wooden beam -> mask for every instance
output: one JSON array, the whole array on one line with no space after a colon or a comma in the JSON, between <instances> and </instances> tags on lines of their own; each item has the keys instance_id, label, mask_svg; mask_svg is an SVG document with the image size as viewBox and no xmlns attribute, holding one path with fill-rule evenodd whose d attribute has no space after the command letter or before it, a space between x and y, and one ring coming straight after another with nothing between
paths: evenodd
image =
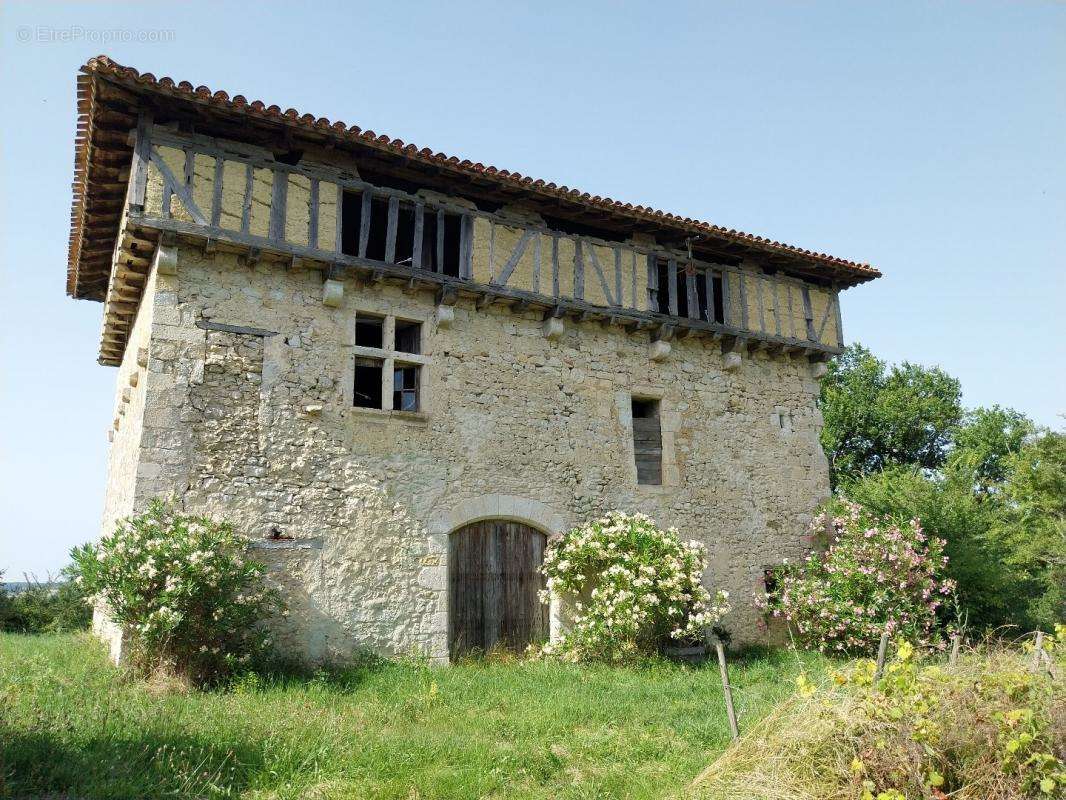
<instances>
[{"instance_id":1,"label":"wooden beam","mask_svg":"<svg viewBox=\"0 0 1066 800\"><path fill-rule=\"evenodd\" d=\"M387 224L386 233L385 256L384 260L388 263L395 263L396 243L398 223L399 201L398 197L390 197L388 201Z\"/></svg>"}]
</instances>

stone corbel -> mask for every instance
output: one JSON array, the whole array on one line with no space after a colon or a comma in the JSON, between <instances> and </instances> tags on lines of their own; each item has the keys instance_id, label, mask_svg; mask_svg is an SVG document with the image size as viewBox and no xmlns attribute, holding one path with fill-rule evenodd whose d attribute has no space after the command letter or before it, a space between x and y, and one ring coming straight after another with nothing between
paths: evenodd
<instances>
[{"instance_id":1,"label":"stone corbel","mask_svg":"<svg viewBox=\"0 0 1066 800\"><path fill-rule=\"evenodd\" d=\"M743 359L743 352L745 351L747 344L745 340L740 338L736 338L729 344L723 344L723 370L728 371L735 371L742 365Z\"/></svg>"},{"instance_id":2,"label":"stone corbel","mask_svg":"<svg viewBox=\"0 0 1066 800\"><path fill-rule=\"evenodd\" d=\"M811 369L813 378L817 380L824 378L827 373L828 369L827 363L823 361L812 363Z\"/></svg>"},{"instance_id":3,"label":"stone corbel","mask_svg":"<svg viewBox=\"0 0 1066 800\"><path fill-rule=\"evenodd\" d=\"M158 275L176 276L178 267L178 251L175 245L161 243L157 247L154 254L152 266Z\"/></svg>"},{"instance_id":4,"label":"stone corbel","mask_svg":"<svg viewBox=\"0 0 1066 800\"><path fill-rule=\"evenodd\" d=\"M323 284L323 296L322 301L325 306L334 308L340 307L343 301L344 291L344 285L341 281L330 279L326 279Z\"/></svg>"},{"instance_id":5,"label":"stone corbel","mask_svg":"<svg viewBox=\"0 0 1066 800\"><path fill-rule=\"evenodd\" d=\"M550 316L543 321L543 334L549 341L555 341L561 338L565 330L565 326L562 319L554 316Z\"/></svg>"},{"instance_id":6,"label":"stone corbel","mask_svg":"<svg viewBox=\"0 0 1066 800\"><path fill-rule=\"evenodd\" d=\"M439 329L450 329L454 321L454 308L449 305L437 305L435 315L436 324Z\"/></svg>"},{"instance_id":7,"label":"stone corbel","mask_svg":"<svg viewBox=\"0 0 1066 800\"><path fill-rule=\"evenodd\" d=\"M649 356L652 361L659 362L665 361L670 356L672 349L671 343L664 339L660 339L650 342Z\"/></svg>"}]
</instances>

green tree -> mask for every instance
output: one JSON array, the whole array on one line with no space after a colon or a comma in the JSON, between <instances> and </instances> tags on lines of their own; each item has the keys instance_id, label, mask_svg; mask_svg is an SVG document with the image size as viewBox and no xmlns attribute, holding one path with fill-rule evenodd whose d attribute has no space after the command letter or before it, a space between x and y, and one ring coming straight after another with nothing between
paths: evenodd
<instances>
[{"instance_id":1,"label":"green tree","mask_svg":"<svg viewBox=\"0 0 1066 800\"><path fill-rule=\"evenodd\" d=\"M911 465L930 470L941 466L963 417L960 382L938 368L929 368L907 362L889 367L861 345L853 344L831 362L821 387L821 405L825 423L820 439L830 463L831 482L834 487L895 465Z\"/></svg>"},{"instance_id":2,"label":"green tree","mask_svg":"<svg viewBox=\"0 0 1066 800\"><path fill-rule=\"evenodd\" d=\"M1007 479L1009 459L1019 453L1026 441L1035 432L1035 426L1029 418L1020 412L995 405L990 408L977 408L967 413L963 424L955 434L954 443L956 452L969 454L974 460L974 471L977 485L981 491L988 492Z\"/></svg>"},{"instance_id":3,"label":"green tree","mask_svg":"<svg viewBox=\"0 0 1066 800\"><path fill-rule=\"evenodd\" d=\"M1019 452L1007 459L1007 479L1005 493L1011 504L1015 522L1006 532L1005 538L1011 552L1010 563L1015 570L1026 577L1027 613L1034 623L1048 629L1056 623L1066 620L1066 433L1045 431L1023 446Z\"/></svg>"}]
</instances>

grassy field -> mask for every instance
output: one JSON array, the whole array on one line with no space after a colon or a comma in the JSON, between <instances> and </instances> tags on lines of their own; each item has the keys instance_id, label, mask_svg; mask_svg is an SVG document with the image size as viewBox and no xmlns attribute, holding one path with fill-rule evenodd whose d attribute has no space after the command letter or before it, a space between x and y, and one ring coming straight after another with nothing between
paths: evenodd
<instances>
[{"instance_id":1,"label":"grassy field","mask_svg":"<svg viewBox=\"0 0 1066 800\"><path fill-rule=\"evenodd\" d=\"M129 678L107 664L100 646L85 635L22 636L0 633L0 797L67 793L76 798L204 797L277 798L659 798L677 793L730 742L716 665L694 668L662 664L636 669L568 666L536 662L467 664L439 669L415 663L373 661L337 674L248 680L225 692L169 692ZM751 724L791 691L799 666L794 654L771 652L749 655L733 664L731 677L743 726ZM808 670L823 666L815 656L803 655Z\"/></svg>"}]
</instances>

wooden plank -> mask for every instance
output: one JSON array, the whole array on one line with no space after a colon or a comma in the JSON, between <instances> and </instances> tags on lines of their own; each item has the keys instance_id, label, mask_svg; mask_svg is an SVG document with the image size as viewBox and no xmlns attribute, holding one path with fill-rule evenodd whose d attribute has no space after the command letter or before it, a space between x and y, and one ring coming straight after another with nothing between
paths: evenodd
<instances>
[{"instance_id":1,"label":"wooden plank","mask_svg":"<svg viewBox=\"0 0 1066 800\"><path fill-rule=\"evenodd\" d=\"M818 327L816 337L819 342L823 341L824 331L833 307L834 298L830 295L827 300L823 315Z\"/></svg>"},{"instance_id":2,"label":"wooden plank","mask_svg":"<svg viewBox=\"0 0 1066 800\"><path fill-rule=\"evenodd\" d=\"M365 259L369 239L373 193L369 188L364 190L361 197L360 231L358 249L358 256Z\"/></svg>"},{"instance_id":3,"label":"wooden plank","mask_svg":"<svg viewBox=\"0 0 1066 800\"><path fill-rule=\"evenodd\" d=\"M813 324L813 313L809 287L804 285L802 291L802 296L804 307L807 339L813 341L817 341Z\"/></svg>"},{"instance_id":4,"label":"wooden plank","mask_svg":"<svg viewBox=\"0 0 1066 800\"><path fill-rule=\"evenodd\" d=\"M164 181L164 218L169 216L169 199L167 191L168 187L171 194L176 195L196 224L206 226L208 221L193 200L186 186L178 182L170 169L160 155L153 150L151 154L151 161L161 173Z\"/></svg>"},{"instance_id":5,"label":"wooden plank","mask_svg":"<svg viewBox=\"0 0 1066 800\"><path fill-rule=\"evenodd\" d=\"M424 214L425 208L424 203L416 203L414 210L414 228L412 244L412 267L415 269L422 269L422 242L424 234Z\"/></svg>"},{"instance_id":6,"label":"wooden plank","mask_svg":"<svg viewBox=\"0 0 1066 800\"><path fill-rule=\"evenodd\" d=\"M308 245L314 249L318 249L319 202L320 183L318 178L311 178L310 189L310 197L308 227Z\"/></svg>"},{"instance_id":7,"label":"wooden plank","mask_svg":"<svg viewBox=\"0 0 1066 800\"><path fill-rule=\"evenodd\" d=\"M741 323L740 327L745 330L749 330L749 314L747 298L746 275L746 271L738 271L737 274L739 277L739 289L741 312Z\"/></svg>"},{"instance_id":8,"label":"wooden plank","mask_svg":"<svg viewBox=\"0 0 1066 800\"><path fill-rule=\"evenodd\" d=\"M659 312L657 257L653 254L647 254L647 299L649 311Z\"/></svg>"},{"instance_id":9,"label":"wooden plank","mask_svg":"<svg viewBox=\"0 0 1066 800\"><path fill-rule=\"evenodd\" d=\"M696 283L696 275L694 267L690 264L685 267L687 311L688 318L700 318L698 303L698 293Z\"/></svg>"},{"instance_id":10,"label":"wooden plank","mask_svg":"<svg viewBox=\"0 0 1066 800\"><path fill-rule=\"evenodd\" d=\"M473 218L470 214L462 214L460 224L460 267L459 271L461 279L470 279L472 275Z\"/></svg>"},{"instance_id":11,"label":"wooden plank","mask_svg":"<svg viewBox=\"0 0 1066 800\"><path fill-rule=\"evenodd\" d=\"M676 260L671 258L668 262L668 279L669 313L673 316L679 316L679 303L677 289L677 264Z\"/></svg>"},{"instance_id":12,"label":"wooden plank","mask_svg":"<svg viewBox=\"0 0 1066 800\"><path fill-rule=\"evenodd\" d=\"M390 197L388 203L385 254L384 260L388 263L395 263L396 242L398 223L399 199L395 197Z\"/></svg>"},{"instance_id":13,"label":"wooden plank","mask_svg":"<svg viewBox=\"0 0 1066 800\"><path fill-rule=\"evenodd\" d=\"M506 285L525 252L532 237L536 235L534 231L526 230L516 245L514 250L510 255L502 270L498 280L492 281L501 285Z\"/></svg>"},{"instance_id":14,"label":"wooden plank","mask_svg":"<svg viewBox=\"0 0 1066 800\"><path fill-rule=\"evenodd\" d=\"M557 299L560 297L559 274L559 255L558 251L559 237L552 234L552 296Z\"/></svg>"},{"instance_id":15,"label":"wooden plank","mask_svg":"<svg viewBox=\"0 0 1066 800\"><path fill-rule=\"evenodd\" d=\"M251 208L253 196L253 167L249 162L246 167L244 195L242 202L242 209L241 230L245 235L249 234L250 226Z\"/></svg>"},{"instance_id":16,"label":"wooden plank","mask_svg":"<svg viewBox=\"0 0 1066 800\"><path fill-rule=\"evenodd\" d=\"M834 309L836 328L836 338L833 343L836 347L843 348L844 342L839 289L834 286L835 292L832 299Z\"/></svg>"},{"instance_id":17,"label":"wooden plank","mask_svg":"<svg viewBox=\"0 0 1066 800\"><path fill-rule=\"evenodd\" d=\"M638 288L637 272L638 274L637 261L637 250L630 250L631 260L631 284L630 305L635 308L638 307L638 296L637 294Z\"/></svg>"},{"instance_id":18,"label":"wooden plank","mask_svg":"<svg viewBox=\"0 0 1066 800\"><path fill-rule=\"evenodd\" d=\"M714 285L714 272L710 269L706 269L704 273L705 285L705 289L707 300L707 307L706 316L708 321L715 322L715 309L716 301Z\"/></svg>"},{"instance_id":19,"label":"wooden plank","mask_svg":"<svg viewBox=\"0 0 1066 800\"><path fill-rule=\"evenodd\" d=\"M785 285L787 300L787 308L789 323L789 336L794 339L797 337L792 295L792 283L786 283Z\"/></svg>"},{"instance_id":20,"label":"wooden plank","mask_svg":"<svg viewBox=\"0 0 1066 800\"><path fill-rule=\"evenodd\" d=\"M183 184L189 196L193 196L192 190L195 172L195 151L191 148L184 148L183 180Z\"/></svg>"},{"instance_id":21,"label":"wooden plank","mask_svg":"<svg viewBox=\"0 0 1066 800\"><path fill-rule=\"evenodd\" d=\"M151 142L150 137L152 129L152 113L145 111L138 113L138 119L131 165L130 180L127 203L144 209L146 191Z\"/></svg>"},{"instance_id":22,"label":"wooden plank","mask_svg":"<svg viewBox=\"0 0 1066 800\"><path fill-rule=\"evenodd\" d=\"M534 258L532 282L532 291L539 294L540 292L540 277L542 265L542 234L536 230L534 242Z\"/></svg>"},{"instance_id":23,"label":"wooden plank","mask_svg":"<svg viewBox=\"0 0 1066 800\"><path fill-rule=\"evenodd\" d=\"M285 229L288 183L288 173L272 170L273 181L269 225L269 239L280 241L285 240Z\"/></svg>"},{"instance_id":24,"label":"wooden plank","mask_svg":"<svg viewBox=\"0 0 1066 800\"><path fill-rule=\"evenodd\" d=\"M501 532L498 526L492 522L480 523L485 530L483 601L483 636L481 644L486 651L491 649L500 637L502 620L501 549Z\"/></svg>"},{"instance_id":25,"label":"wooden plank","mask_svg":"<svg viewBox=\"0 0 1066 800\"><path fill-rule=\"evenodd\" d=\"M223 171L224 159L216 155L214 162L213 191L210 223L212 227L218 228L220 224L222 201L223 179Z\"/></svg>"},{"instance_id":26,"label":"wooden plank","mask_svg":"<svg viewBox=\"0 0 1066 800\"><path fill-rule=\"evenodd\" d=\"M767 333L766 326L764 299L763 290L765 279L763 275L760 273L755 275L756 301L758 309L759 329L761 333Z\"/></svg>"},{"instance_id":27,"label":"wooden plank","mask_svg":"<svg viewBox=\"0 0 1066 800\"><path fill-rule=\"evenodd\" d=\"M770 279L772 290L771 298L773 306L774 325L775 335L780 336L781 332L780 310L779 287L780 281L772 277Z\"/></svg>"},{"instance_id":28,"label":"wooden plank","mask_svg":"<svg viewBox=\"0 0 1066 800\"><path fill-rule=\"evenodd\" d=\"M336 220L335 231L334 254L341 254L343 250L343 210L344 188L338 183L336 193L335 218Z\"/></svg>"},{"instance_id":29,"label":"wooden plank","mask_svg":"<svg viewBox=\"0 0 1066 800\"><path fill-rule=\"evenodd\" d=\"M723 323L724 325L736 327L733 319L735 316L732 312L732 299L730 283L730 273L723 270L721 274L722 276L722 281L721 285L722 289Z\"/></svg>"},{"instance_id":30,"label":"wooden plank","mask_svg":"<svg viewBox=\"0 0 1066 800\"><path fill-rule=\"evenodd\" d=\"M584 268L582 246L582 241L579 237L574 239L575 249L574 274L573 286L574 288L574 297L578 299L584 299Z\"/></svg>"},{"instance_id":31,"label":"wooden plank","mask_svg":"<svg viewBox=\"0 0 1066 800\"><path fill-rule=\"evenodd\" d=\"M615 286L615 304L620 306L623 305L622 267L622 249L619 247L614 247L614 264Z\"/></svg>"},{"instance_id":32,"label":"wooden plank","mask_svg":"<svg viewBox=\"0 0 1066 800\"><path fill-rule=\"evenodd\" d=\"M445 214L443 210L438 210L437 215L436 240L436 259L435 270L443 274L444 266L444 247L445 225Z\"/></svg>"}]
</instances>

